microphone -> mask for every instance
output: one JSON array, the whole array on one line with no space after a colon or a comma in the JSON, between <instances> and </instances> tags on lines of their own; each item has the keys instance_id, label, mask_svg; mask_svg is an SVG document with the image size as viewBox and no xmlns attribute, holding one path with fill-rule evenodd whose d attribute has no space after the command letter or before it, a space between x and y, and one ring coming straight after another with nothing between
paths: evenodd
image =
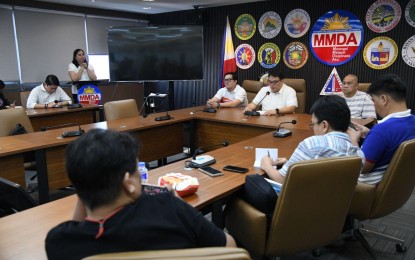
<instances>
[{"instance_id":1,"label":"microphone","mask_svg":"<svg viewBox=\"0 0 415 260\"><path fill-rule=\"evenodd\" d=\"M44 131L54 129L61 128L69 126L77 126L80 124L76 123L67 123L65 124L58 125L52 126L44 126L40 127L40 131Z\"/></svg>"},{"instance_id":2,"label":"microphone","mask_svg":"<svg viewBox=\"0 0 415 260\"><path fill-rule=\"evenodd\" d=\"M174 119L169 115L168 110L168 109L167 107L166 115L162 116L159 116L155 118L155 121L162 121ZM162 106L165 101L167 96L169 95L165 94L161 94L157 93L155 94L151 93L150 96L155 96L160 97L164 99L162 102L159 106L160 107Z\"/></svg>"},{"instance_id":3,"label":"microphone","mask_svg":"<svg viewBox=\"0 0 415 260\"><path fill-rule=\"evenodd\" d=\"M201 149L208 148L218 146L223 146L225 147L229 145L229 142L226 140L225 139L222 143L218 144L211 145L205 146L200 147L196 149L192 157L192 160L189 162L188 167L193 168L198 168L202 167L207 166L216 162L216 161L212 156L208 155L206 155L196 156Z\"/></svg>"},{"instance_id":4,"label":"microphone","mask_svg":"<svg viewBox=\"0 0 415 260\"><path fill-rule=\"evenodd\" d=\"M78 130L72 131L70 131L62 133L62 136L63 138L70 137L80 136L84 134L86 132L82 129L81 128L81 127L78 123Z\"/></svg>"},{"instance_id":5,"label":"microphone","mask_svg":"<svg viewBox=\"0 0 415 260\"><path fill-rule=\"evenodd\" d=\"M280 127L282 124L289 123L295 124L298 122L295 120L291 120L293 121L285 122L280 123L278 127L277 128L277 129L273 134L274 137L282 138L292 135L292 132L290 130L286 129L280 129Z\"/></svg>"},{"instance_id":6,"label":"microphone","mask_svg":"<svg viewBox=\"0 0 415 260\"><path fill-rule=\"evenodd\" d=\"M251 116L260 116L260 113L255 110L258 108L258 107L262 102L270 93L270 91L267 91L266 94L255 107L255 109L251 111L246 111L245 110L244 115Z\"/></svg>"}]
</instances>

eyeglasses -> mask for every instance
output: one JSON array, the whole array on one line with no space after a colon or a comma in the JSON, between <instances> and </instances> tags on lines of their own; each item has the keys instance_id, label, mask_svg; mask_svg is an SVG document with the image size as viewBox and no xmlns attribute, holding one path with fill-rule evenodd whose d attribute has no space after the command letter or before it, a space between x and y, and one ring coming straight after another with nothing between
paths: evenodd
<instances>
[{"instance_id":1,"label":"eyeglasses","mask_svg":"<svg viewBox=\"0 0 415 260\"><path fill-rule=\"evenodd\" d=\"M268 80L268 83L271 84L275 84L279 82L280 81L282 80L278 80L272 81Z\"/></svg>"},{"instance_id":2,"label":"eyeglasses","mask_svg":"<svg viewBox=\"0 0 415 260\"><path fill-rule=\"evenodd\" d=\"M225 78L224 81L225 82L229 82L233 80L234 79L229 78Z\"/></svg>"},{"instance_id":3,"label":"eyeglasses","mask_svg":"<svg viewBox=\"0 0 415 260\"><path fill-rule=\"evenodd\" d=\"M317 122L311 123L310 122L309 127L313 130L315 124L319 124L323 121L319 121Z\"/></svg>"}]
</instances>

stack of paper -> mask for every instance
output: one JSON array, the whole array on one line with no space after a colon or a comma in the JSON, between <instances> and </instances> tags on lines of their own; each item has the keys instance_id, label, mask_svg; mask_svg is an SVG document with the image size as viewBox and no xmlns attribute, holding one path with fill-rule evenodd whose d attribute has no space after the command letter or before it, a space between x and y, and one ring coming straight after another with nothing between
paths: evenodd
<instances>
[{"instance_id":1,"label":"stack of paper","mask_svg":"<svg viewBox=\"0 0 415 260\"><path fill-rule=\"evenodd\" d=\"M255 159L254 167L259 168L260 166L261 159L265 156L267 156L271 157L272 160L276 161L278 157L278 149L272 148L256 148Z\"/></svg>"}]
</instances>

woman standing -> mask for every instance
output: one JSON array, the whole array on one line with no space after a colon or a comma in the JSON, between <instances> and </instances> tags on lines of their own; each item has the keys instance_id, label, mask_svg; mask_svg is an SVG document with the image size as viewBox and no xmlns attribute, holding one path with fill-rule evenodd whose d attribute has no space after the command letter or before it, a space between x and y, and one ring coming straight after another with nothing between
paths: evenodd
<instances>
[{"instance_id":1,"label":"woman standing","mask_svg":"<svg viewBox=\"0 0 415 260\"><path fill-rule=\"evenodd\" d=\"M68 73L70 78L72 82L81 81L92 81L97 79L94 69L92 65L88 64L88 61L86 60L85 53L82 49L76 49L73 53L73 59L68 68ZM77 103L77 96L78 90L76 85L72 85L72 91L73 99L74 103Z\"/></svg>"}]
</instances>

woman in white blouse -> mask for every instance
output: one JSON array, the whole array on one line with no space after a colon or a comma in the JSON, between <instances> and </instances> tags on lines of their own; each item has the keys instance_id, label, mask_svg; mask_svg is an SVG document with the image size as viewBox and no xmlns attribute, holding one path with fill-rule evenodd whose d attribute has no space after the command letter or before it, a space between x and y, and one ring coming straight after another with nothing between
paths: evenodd
<instances>
[{"instance_id":1,"label":"woman in white blouse","mask_svg":"<svg viewBox=\"0 0 415 260\"><path fill-rule=\"evenodd\" d=\"M68 73L70 78L72 82L81 81L92 81L97 79L93 66L89 64L85 56L85 52L81 49L76 49L73 53L73 59L71 63L69 64L68 69ZM76 85L72 85L72 92L74 103L77 103L77 96L78 90Z\"/></svg>"}]
</instances>

